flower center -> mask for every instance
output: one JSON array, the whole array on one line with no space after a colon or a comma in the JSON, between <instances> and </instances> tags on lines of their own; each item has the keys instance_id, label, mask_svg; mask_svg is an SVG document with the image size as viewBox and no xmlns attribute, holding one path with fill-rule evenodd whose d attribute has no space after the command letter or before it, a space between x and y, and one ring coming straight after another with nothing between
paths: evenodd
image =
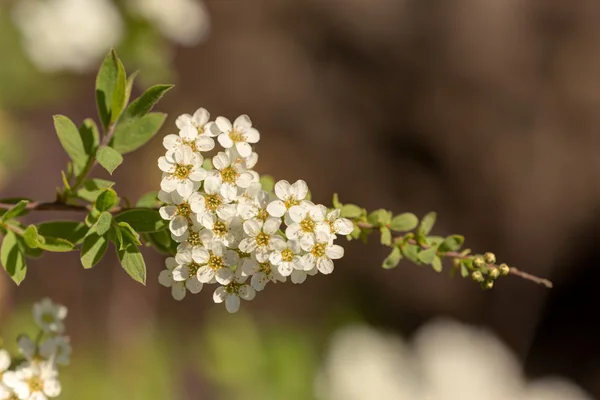
<instances>
[{"instance_id":1,"label":"flower center","mask_svg":"<svg viewBox=\"0 0 600 400\"><path fill-rule=\"evenodd\" d=\"M29 385L30 392L34 393L37 392L41 392L43 391L44 383L39 377L35 376L33 376L27 381L28 387Z\"/></svg>"},{"instance_id":2,"label":"flower center","mask_svg":"<svg viewBox=\"0 0 600 400\"><path fill-rule=\"evenodd\" d=\"M52 324L55 320L55 319L52 313L43 313L41 316L41 321L46 324Z\"/></svg>"},{"instance_id":3,"label":"flower center","mask_svg":"<svg viewBox=\"0 0 600 400\"><path fill-rule=\"evenodd\" d=\"M224 267L224 263L221 257L216 256L211 254L209 258L208 265L211 269L216 270L217 270Z\"/></svg>"},{"instance_id":4,"label":"flower center","mask_svg":"<svg viewBox=\"0 0 600 400\"><path fill-rule=\"evenodd\" d=\"M199 232L194 231L191 229L188 230L189 234L187 241L187 242L193 246L197 246L201 244L202 244L201 238L200 237Z\"/></svg>"},{"instance_id":5,"label":"flower center","mask_svg":"<svg viewBox=\"0 0 600 400\"><path fill-rule=\"evenodd\" d=\"M235 281L232 281L232 282L225 286L225 289L228 294L239 294L239 289L244 285Z\"/></svg>"},{"instance_id":6,"label":"flower center","mask_svg":"<svg viewBox=\"0 0 600 400\"><path fill-rule=\"evenodd\" d=\"M266 220L269 216L269 214L266 209L267 208L263 208L258 211L257 216L256 218L262 221L266 221Z\"/></svg>"},{"instance_id":7,"label":"flower center","mask_svg":"<svg viewBox=\"0 0 600 400\"><path fill-rule=\"evenodd\" d=\"M264 272L266 276L270 276L272 271L272 266L270 262L265 262L263 263L259 263L259 267L260 271Z\"/></svg>"},{"instance_id":8,"label":"flower center","mask_svg":"<svg viewBox=\"0 0 600 400\"><path fill-rule=\"evenodd\" d=\"M298 200L293 197L289 197L291 198L286 199L284 203L287 210L293 206L299 205L300 203Z\"/></svg>"},{"instance_id":9,"label":"flower center","mask_svg":"<svg viewBox=\"0 0 600 400\"><path fill-rule=\"evenodd\" d=\"M315 222L308 216L307 216L300 222L300 226L303 231L309 233L313 232L315 228Z\"/></svg>"},{"instance_id":10,"label":"flower center","mask_svg":"<svg viewBox=\"0 0 600 400\"><path fill-rule=\"evenodd\" d=\"M211 195L206 195L205 200L206 208L211 211L215 212L222 202L220 196L217 194L209 194Z\"/></svg>"},{"instance_id":11,"label":"flower center","mask_svg":"<svg viewBox=\"0 0 600 400\"><path fill-rule=\"evenodd\" d=\"M227 232L228 231L227 227L225 223L221 221L219 221L215 223L212 230L215 235L218 236L224 236Z\"/></svg>"},{"instance_id":12,"label":"flower center","mask_svg":"<svg viewBox=\"0 0 600 400\"><path fill-rule=\"evenodd\" d=\"M190 278L196 275L197 272L200 267L200 265L194 262L193 262L188 265L189 273Z\"/></svg>"},{"instance_id":13,"label":"flower center","mask_svg":"<svg viewBox=\"0 0 600 400\"><path fill-rule=\"evenodd\" d=\"M326 244L324 243L318 243L314 245L311 251L311 254L318 258L319 258L325 255L325 250Z\"/></svg>"},{"instance_id":14,"label":"flower center","mask_svg":"<svg viewBox=\"0 0 600 400\"><path fill-rule=\"evenodd\" d=\"M203 126L197 126L196 129L197 127L197 131L199 135L205 134L204 133L205 131Z\"/></svg>"},{"instance_id":15,"label":"flower center","mask_svg":"<svg viewBox=\"0 0 600 400\"><path fill-rule=\"evenodd\" d=\"M263 232L260 232L256 237L256 242L259 247L263 247L268 245L270 238L271 237L267 234Z\"/></svg>"},{"instance_id":16,"label":"flower center","mask_svg":"<svg viewBox=\"0 0 600 400\"><path fill-rule=\"evenodd\" d=\"M237 255L238 254L240 259L244 258L248 258L252 255L249 253L242 252L239 248L234 250L236 251Z\"/></svg>"},{"instance_id":17,"label":"flower center","mask_svg":"<svg viewBox=\"0 0 600 400\"><path fill-rule=\"evenodd\" d=\"M334 226L334 222L333 220L329 220L327 221L330 228L330 232L332 233L336 233L336 230Z\"/></svg>"},{"instance_id":18,"label":"flower center","mask_svg":"<svg viewBox=\"0 0 600 400\"><path fill-rule=\"evenodd\" d=\"M188 177L191 171L192 167L192 165L177 165L176 169L174 173L175 176L180 179L184 179Z\"/></svg>"},{"instance_id":19,"label":"flower center","mask_svg":"<svg viewBox=\"0 0 600 400\"><path fill-rule=\"evenodd\" d=\"M186 141L184 139L183 143L191 148L193 152L197 152L198 151L196 146L196 142L197 141L193 140Z\"/></svg>"},{"instance_id":20,"label":"flower center","mask_svg":"<svg viewBox=\"0 0 600 400\"><path fill-rule=\"evenodd\" d=\"M245 141L244 135L234 129L229 133L230 140L231 139L234 143L243 142Z\"/></svg>"},{"instance_id":21,"label":"flower center","mask_svg":"<svg viewBox=\"0 0 600 400\"><path fill-rule=\"evenodd\" d=\"M238 179L239 174L230 166L222 170L221 173L222 179L224 183L226 183L235 184L237 177Z\"/></svg>"},{"instance_id":22,"label":"flower center","mask_svg":"<svg viewBox=\"0 0 600 400\"><path fill-rule=\"evenodd\" d=\"M183 203L177 206L177 214L186 218L190 216L191 212L191 208L189 204L187 203Z\"/></svg>"},{"instance_id":23,"label":"flower center","mask_svg":"<svg viewBox=\"0 0 600 400\"><path fill-rule=\"evenodd\" d=\"M290 262L293 260L294 256L294 254L291 249L287 248L281 252L282 260L285 262Z\"/></svg>"}]
</instances>

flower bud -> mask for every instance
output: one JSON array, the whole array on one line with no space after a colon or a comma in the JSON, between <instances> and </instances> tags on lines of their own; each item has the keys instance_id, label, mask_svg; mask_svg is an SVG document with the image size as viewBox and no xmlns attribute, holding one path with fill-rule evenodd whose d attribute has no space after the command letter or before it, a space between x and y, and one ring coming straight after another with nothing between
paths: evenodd
<instances>
[{"instance_id":1,"label":"flower bud","mask_svg":"<svg viewBox=\"0 0 600 400\"><path fill-rule=\"evenodd\" d=\"M480 256L476 256L473 260L473 266L476 268L480 268L484 266L485 264L484 258Z\"/></svg>"},{"instance_id":2,"label":"flower bud","mask_svg":"<svg viewBox=\"0 0 600 400\"><path fill-rule=\"evenodd\" d=\"M485 281L483 274L479 271L474 271L473 273L472 271L471 278L475 281L481 283Z\"/></svg>"},{"instance_id":3,"label":"flower bud","mask_svg":"<svg viewBox=\"0 0 600 400\"><path fill-rule=\"evenodd\" d=\"M458 258L454 258L453 261L453 267L455 268L459 268L461 264L461 260Z\"/></svg>"},{"instance_id":4,"label":"flower bud","mask_svg":"<svg viewBox=\"0 0 600 400\"><path fill-rule=\"evenodd\" d=\"M496 258L495 254L490 252L486 252L484 256L484 259L485 263L490 264L495 264L496 260Z\"/></svg>"},{"instance_id":5,"label":"flower bud","mask_svg":"<svg viewBox=\"0 0 600 400\"><path fill-rule=\"evenodd\" d=\"M492 289L494 285L494 281L490 280L486 280L486 281L481 284L481 285L484 290L488 290Z\"/></svg>"},{"instance_id":6,"label":"flower bud","mask_svg":"<svg viewBox=\"0 0 600 400\"><path fill-rule=\"evenodd\" d=\"M500 265L498 269L499 269L501 275L504 276L508 275L510 273L510 269L508 265L504 263Z\"/></svg>"},{"instance_id":7,"label":"flower bud","mask_svg":"<svg viewBox=\"0 0 600 400\"><path fill-rule=\"evenodd\" d=\"M499 272L498 268L493 268L489 270L488 277L493 280L497 279L500 275L500 270Z\"/></svg>"}]
</instances>

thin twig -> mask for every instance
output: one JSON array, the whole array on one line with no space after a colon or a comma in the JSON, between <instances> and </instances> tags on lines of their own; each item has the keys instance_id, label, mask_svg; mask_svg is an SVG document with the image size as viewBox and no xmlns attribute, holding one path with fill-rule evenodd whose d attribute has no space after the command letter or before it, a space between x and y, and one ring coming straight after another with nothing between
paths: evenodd
<instances>
[{"instance_id":1,"label":"thin twig","mask_svg":"<svg viewBox=\"0 0 600 400\"><path fill-rule=\"evenodd\" d=\"M31 211L54 211L87 212L91 211L92 207L91 205L87 206L82 205L68 204L60 202L31 202L26 205L25 209ZM117 206L108 211L111 213L118 213L123 211L136 209L137 210L143 209L144 210L158 210L158 207L127 207ZM4 203L0 203L0 209L11 209L16 204Z\"/></svg>"},{"instance_id":2,"label":"thin twig","mask_svg":"<svg viewBox=\"0 0 600 400\"><path fill-rule=\"evenodd\" d=\"M514 267L510 267L509 274L520 277L527 280L531 281L535 283L543 285L548 288L552 288L553 284L550 280L543 278L538 277L534 275L524 272ZM453 258L466 259L470 257L467 255L462 255L461 253L450 251L444 252L438 255ZM378 228L371 224L364 222L357 222L356 224L359 228L368 229L374 229ZM416 240L412 239L407 242L418 245L423 249L429 248L428 246L418 243ZM394 242L401 240L404 237L398 236L393 239ZM498 268L499 266L495 264L486 264L492 268Z\"/></svg>"}]
</instances>

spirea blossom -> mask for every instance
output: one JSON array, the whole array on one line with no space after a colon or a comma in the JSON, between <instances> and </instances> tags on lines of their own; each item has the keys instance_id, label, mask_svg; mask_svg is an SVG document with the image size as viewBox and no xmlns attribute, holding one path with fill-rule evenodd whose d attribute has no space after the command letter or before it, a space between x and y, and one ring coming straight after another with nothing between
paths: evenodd
<instances>
[{"instance_id":1,"label":"spirea blossom","mask_svg":"<svg viewBox=\"0 0 600 400\"><path fill-rule=\"evenodd\" d=\"M207 110L200 108L192 114L183 114L176 119L177 131L171 133L162 141L167 153L157 161L163 176L158 199L164 203L160 210L161 217L168 221L172 238L178 243L177 254L166 259L166 269L159 274L159 283L171 288L173 298L180 301L188 292L195 294L208 285L217 285L212 297L215 303L224 303L228 312L237 312L241 300L251 300L270 283L282 283L288 281L297 284L318 273L329 274L334 270L334 260L343 257L344 249L333 242L340 236L350 234L354 228L352 221L340 217L339 210L331 210L322 205L311 202L307 183L303 179L292 183L282 180L274 184L274 192L270 193L262 187L259 174L253 170L259 158L253 147L261 137L248 115L242 115L231 121L224 117L217 117L213 123Z\"/></svg>"}]
</instances>

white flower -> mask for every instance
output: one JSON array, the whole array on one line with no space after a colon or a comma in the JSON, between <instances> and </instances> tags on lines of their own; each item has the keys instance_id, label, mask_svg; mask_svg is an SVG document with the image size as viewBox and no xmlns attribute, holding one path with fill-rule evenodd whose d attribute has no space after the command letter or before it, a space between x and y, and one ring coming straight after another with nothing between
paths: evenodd
<instances>
[{"instance_id":1,"label":"white flower","mask_svg":"<svg viewBox=\"0 0 600 400\"><path fill-rule=\"evenodd\" d=\"M278 218L283 217L287 210L288 210L293 206L299 205L301 201L305 199L308 193L308 187L305 181L299 180L292 185L286 180L282 180L275 183L274 190L278 200L275 200L268 205L267 209L270 215Z\"/></svg>"},{"instance_id":2,"label":"white flower","mask_svg":"<svg viewBox=\"0 0 600 400\"><path fill-rule=\"evenodd\" d=\"M64 336L55 336L55 337L47 339L39 345L39 352L40 356L47 360L53 360L56 364L63 365L68 365L70 362L70 357L72 352L72 348L68 338Z\"/></svg>"},{"instance_id":3,"label":"white flower","mask_svg":"<svg viewBox=\"0 0 600 400\"><path fill-rule=\"evenodd\" d=\"M239 248L242 252L249 253L255 252L257 261L260 262L266 262L271 251L274 250L275 243L284 239L276 234L281 224L280 219L269 218L263 223L262 221L252 220L245 221L243 225L244 230L249 237L242 240L239 245Z\"/></svg>"},{"instance_id":4,"label":"white flower","mask_svg":"<svg viewBox=\"0 0 600 400\"><path fill-rule=\"evenodd\" d=\"M19 367L15 372L11 371L4 374L3 380L6 386L12 389L21 400L45 400L59 396L61 392L61 385L57 378L58 373L52 362L36 362Z\"/></svg>"},{"instance_id":5,"label":"white flower","mask_svg":"<svg viewBox=\"0 0 600 400\"><path fill-rule=\"evenodd\" d=\"M190 226L184 235L177 237L173 237L174 240L179 243L177 248L177 252L184 251L191 251L196 247L205 245L205 233L209 233L211 232L198 225L196 221L194 221L194 224Z\"/></svg>"},{"instance_id":6,"label":"white flower","mask_svg":"<svg viewBox=\"0 0 600 400\"><path fill-rule=\"evenodd\" d=\"M168 204L159 208L159 213L162 218L169 221L169 229L174 236L179 237L186 234L190 225L192 224L196 217L191 210L190 201L196 198L198 194L194 192L187 196L183 197L176 191L168 193L161 190L159 193L159 199Z\"/></svg>"},{"instance_id":7,"label":"white flower","mask_svg":"<svg viewBox=\"0 0 600 400\"><path fill-rule=\"evenodd\" d=\"M264 222L269 216L267 209L270 199L269 193L261 189L260 183L254 182L248 187L243 195L238 199L237 212L243 220L255 219Z\"/></svg>"},{"instance_id":8,"label":"white flower","mask_svg":"<svg viewBox=\"0 0 600 400\"><path fill-rule=\"evenodd\" d=\"M17 341L20 353L30 362L34 361L34 359L38 351L37 346L29 336L25 335L20 335Z\"/></svg>"},{"instance_id":9,"label":"white flower","mask_svg":"<svg viewBox=\"0 0 600 400\"><path fill-rule=\"evenodd\" d=\"M224 221L231 220L236 214L236 206L230 203L234 200L233 199L222 196L220 192L220 186L218 182L210 181L204 183L204 193L199 192L198 196L194 197L190 204L192 209L197 215L198 222L208 229L212 229L214 225L217 221L217 217Z\"/></svg>"},{"instance_id":10,"label":"white flower","mask_svg":"<svg viewBox=\"0 0 600 400\"><path fill-rule=\"evenodd\" d=\"M220 185L220 191L223 196L229 198L235 198L238 192L238 188L244 189L249 187L253 179L252 173L246 172L242 166L238 164L232 164L228 155L224 152L220 152L211 160L215 169L211 171L206 180L207 181L217 180L211 183L214 185Z\"/></svg>"},{"instance_id":11,"label":"white flower","mask_svg":"<svg viewBox=\"0 0 600 400\"><path fill-rule=\"evenodd\" d=\"M207 135L201 134L200 135L197 127L190 125L185 125L180 130L179 135L171 134L167 135L163 140L163 146L168 150L173 151L182 146L189 146L193 152L207 152L211 150L216 146L213 138Z\"/></svg>"},{"instance_id":12,"label":"white flower","mask_svg":"<svg viewBox=\"0 0 600 400\"><path fill-rule=\"evenodd\" d=\"M216 303L220 303L225 302L226 309L230 313L234 313L239 310L240 302L240 298L249 301L255 298L256 292L251 286L245 283L247 276L244 276L240 273L236 273L234 280L227 285L218 287L213 294L213 301Z\"/></svg>"},{"instance_id":13,"label":"white flower","mask_svg":"<svg viewBox=\"0 0 600 400\"><path fill-rule=\"evenodd\" d=\"M198 135L209 136L209 137L216 136L211 129L213 122L209 122L210 118L210 114L207 110L203 108L198 108L193 115L187 114L183 114L179 116L176 120L176 125L179 129L183 129L185 127L190 126L196 129Z\"/></svg>"},{"instance_id":14,"label":"white flower","mask_svg":"<svg viewBox=\"0 0 600 400\"><path fill-rule=\"evenodd\" d=\"M235 251L226 249L221 242L212 242L209 248L201 248L195 249L192 255L194 259L200 266L197 271L197 279L201 282L209 283L214 279L221 284L226 285L232 282L234 278L234 273L231 268L239 262L239 256Z\"/></svg>"},{"instance_id":15,"label":"white flower","mask_svg":"<svg viewBox=\"0 0 600 400\"><path fill-rule=\"evenodd\" d=\"M324 222L320 223L317 229L322 229L333 235L347 235L351 234L354 229L354 224L349 219L340 217L341 209L335 209L328 213Z\"/></svg>"},{"instance_id":16,"label":"white flower","mask_svg":"<svg viewBox=\"0 0 600 400\"><path fill-rule=\"evenodd\" d=\"M0 400L16 400L18 399L17 395L13 390L8 388L1 384L0 385Z\"/></svg>"},{"instance_id":17,"label":"white flower","mask_svg":"<svg viewBox=\"0 0 600 400\"><path fill-rule=\"evenodd\" d=\"M161 189L166 192L170 193L176 190L178 194L184 198L189 197L193 192L199 188L201 181L207 176L207 171L202 168L203 159L201 155L193 152L189 146L183 145L171 151L167 152L166 156L160 157L157 164L163 173L161 184Z\"/></svg>"},{"instance_id":18,"label":"white flower","mask_svg":"<svg viewBox=\"0 0 600 400\"><path fill-rule=\"evenodd\" d=\"M409 400L445 400L449 399L478 400L592 400L581 389L563 380L546 379L528 384L519 373L521 368L516 358L497 338L487 332L450 321L438 321L428 324L419 330L410 346L397 337L362 326L344 328L333 336L325 363L315 382L316 396L319 400L357 400L380 399Z\"/></svg>"},{"instance_id":19,"label":"white flower","mask_svg":"<svg viewBox=\"0 0 600 400\"><path fill-rule=\"evenodd\" d=\"M276 266L279 273L285 277L290 276L294 270L303 270L303 267L300 265L301 259L299 255L301 251L300 243L295 240L290 240L286 242L282 241L275 242L273 246L274 249L269 258L272 264Z\"/></svg>"},{"instance_id":20,"label":"white flower","mask_svg":"<svg viewBox=\"0 0 600 400\"><path fill-rule=\"evenodd\" d=\"M67 309L65 306L52 302L52 300L48 298L44 298L40 302L33 304L33 318L36 323L44 332L51 333L63 333L65 328L63 321L67 315Z\"/></svg>"},{"instance_id":21,"label":"white flower","mask_svg":"<svg viewBox=\"0 0 600 400\"><path fill-rule=\"evenodd\" d=\"M318 271L316 267L313 267L312 269L305 271L306 270L294 269L292 272L290 276L292 283L297 284L302 284L307 278L307 276L312 276L317 275ZM301 265L301 262L300 264L297 265Z\"/></svg>"},{"instance_id":22,"label":"white flower","mask_svg":"<svg viewBox=\"0 0 600 400\"><path fill-rule=\"evenodd\" d=\"M242 219L236 216L231 219L232 220L226 221L218 220L213 224L212 229L205 229L201 232L200 237L203 243L207 245L212 242L216 241L221 243L225 246L232 249L236 249L244 234L242 224Z\"/></svg>"},{"instance_id":23,"label":"white flower","mask_svg":"<svg viewBox=\"0 0 600 400\"><path fill-rule=\"evenodd\" d=\"M196 294L200 292L204 284L198 279L197 272L200 266L194 259L192 255L193 253L189 251L181 251L176 254L175 261L177 262L177 266L172 271L172 277L175 282L185 282L185 286L191 293Z\"/></svg>"},{"instance_id":24,"label":"white flower","mask_svg":"<svg viewBox=\"0 0 600 400\"><path fill-rule=\"evenodd\" d=\"M20 0L15 3L13 15L14 20L22 35L25 52L34 65L42 71L51 72L66 70L80 73L94 69L111 47L118 45L123 33L123 23L120 15L112 1L104 0Z\"/></svg>"},{"instance_id":25,"label":"white flower","mask_svg":"<svg viewBox=\"0 0 600 400\"><path fill-rule=\"evenodd\" d=\"M259 141L260 137L259 131L252 127L252 123L250 119L247 115L242 115L235 119L233 125L226 117L218 117L215 121L213 128L219 132L217 139L222 146L227 149L235 146L236 149L241 157L249 157L252 152L251 144L257 143Z\"/></svg>"},{"instance_id":26,"label":"white flower","mask_svg":"<svg viewBox=\"0 0 600 400\"><path fill-rule=\"evenodd\" d=\"M226 148L225 152L232 161L232 165L238 165L243 168L247 170L255 176L255 181L259 180L260 176L253 171L249 171L258 163L258 155L256 152L252 152L248 157L242 157L237 150L235 146L230 148Z\"/></svg>"},{"instance_id":27,"label":"white flower","mask_svg":"<svg viewBox=\"0 0 600 400\"><path fill-rule=\"evenodd\" d=\"M169 0L167 8L163 0L130 0L133 11L155 24L163 35L176 42L187 46L191 46L196 44L204 38L208 32L210 27L210 19L205 7L201 1L193 0Z\"/></svg>"},{"instance_id":28,"label":"white flower","mask_svg":"<svg viewBox=\"0 0 600 400\"><path fill-rule=\"evenodd\" d=\"M242 265L242 275L247 276L252 276L250 285L257 291L262 291L269 281L276 283L286 281L286 277L279 273L275 265L268 261L260 263L254 258L247 258Z\"/></svg>"},{"instance_id":29,"label":"white flower","mask_svg":"<svg viewBox=\"0 0 600 400\"><path fill-rule=\"evenodd\" d=\"M186 297L186 289L185 282L181 281L175 281L173 275L173 271L178 265L178 264L174 257L170 257L165 260L165 262L167 269L160 272L158 279L160 284L166 287L171 287L171 294L174 299L179 301Z\"/></svg>"},{"instance_id":30,"label":"white flower","mask_svg":"<svg viewBox=\"0 0 600 400\"><path fill-rule=\"evenodd\" d=\"M4 349L0 349L0 383L2 378L2 374L7 371L11 364L11 359L10 355L8 351Z\"/></svg>"},{"instance_id":31,"label":"white flower","mask_svg":"<svg viewBox=\"0 0 600 400\"><path fill-rule=\"evenodd\" d=\"M300 205L290 207L288 215L290 222L286 230L286 236L290 239L299 239L308 236L314 236L317 227L325 221L327 210L325 206L321 205L316 205L308 201L302 201Z\"/></svg>"},{"instance_id":32,"label":"white flower","mask_svg":"<svg viewBox=\"0 0 600 400\"><path fill-rule=\"evenodd\" d=\"M310 270L316 266L319 272L325 274L329 274L334 270L334 265L332 260L339 259L344 256L344 250L341 246L333 244L329 235L322 231L318 231L315 238L311 236L306 236L301 239L300 242L302 249L308 253L304 255L303 254L301 263L304 267L305 270Z\"/></svg>"}]
</instances>

